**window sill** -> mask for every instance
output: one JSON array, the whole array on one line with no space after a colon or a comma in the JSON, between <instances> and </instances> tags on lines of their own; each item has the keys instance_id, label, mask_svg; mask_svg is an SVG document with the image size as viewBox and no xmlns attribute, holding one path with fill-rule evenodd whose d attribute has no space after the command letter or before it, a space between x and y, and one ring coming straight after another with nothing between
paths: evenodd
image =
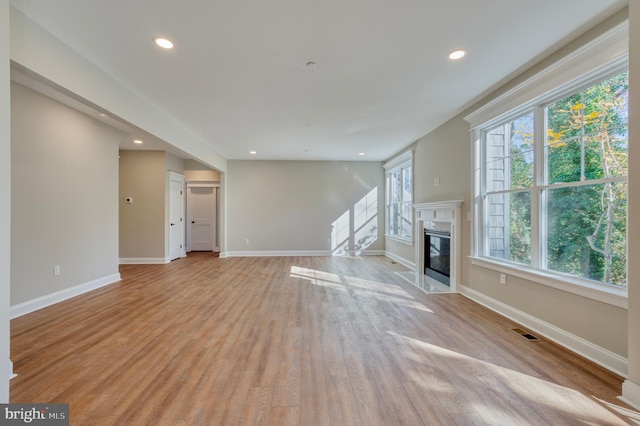
<instances>
[{"instance_id":1,"label":"window sill","mask_svg":"<svg viewBox=\"0 0 640 426\"><path fill-rule=\"evenodd\" d=\"M401 237L394 235L385 234L385 238L386 238L390 240L396 241L406 245L413 246L413 239L411 238Z\"/></svg>"},{"instance_id":2,"label":"window sill","mask_svg":"<svg viewBox=\"0 0 640 426\"><path fill-rule=\"evenodd\" d=\"M625 309L628 309L628 302L627 289L618 288L611 286L571 277L563 277L506 262L502 262L492 259L470 256L472 264L478 266L496 271L564 291Z\"/></svg>"}]
</instances>

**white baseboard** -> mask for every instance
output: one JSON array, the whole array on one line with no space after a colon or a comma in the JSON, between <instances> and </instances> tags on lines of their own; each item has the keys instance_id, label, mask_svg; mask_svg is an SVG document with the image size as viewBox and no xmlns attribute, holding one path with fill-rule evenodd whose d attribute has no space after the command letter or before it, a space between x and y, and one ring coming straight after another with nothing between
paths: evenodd
<instances>
[{"instance_id":1,"label":"white baseboard","mask_svg":"<svg viewBox=\"0 0 640 426\"><path fill-rule=\"evenodd\" d=\"M407 261L407 260L393 253L386 251L385 250L384 255L387 257L411 270L415 271L416 267L415 263Z\"/></svg>"},{"instance_id":2,"label":"white baseboard","mask_svg":"<svg viewBox=\"0 0 640 426\"><path fill-rule=\"evenodd\" d=\"M120 264L165 264L170 263L170 260L167 258L120 258L119 261Z\"/></svg>"},{"instance_id":3,"label":"white baseboard","mask_svg":"<svg viewBox=\"0 0 640 426\"><path fill-rule=\"evenodd\" d=\"M13 365L9 358L9 345L7 341L7 345L2 348L0 356L0 404L4 404L9 403L9 398L10 380L16 375L13 372Z\"/></svg>"},{"instance_id":4,"label":"white baseboard","mask_svg":"<svg viewBox=\"0 0 640 426\"><path fill-rule=\"evenodd\" d=\"M640 385L634 383L629 380L625 380L622 385L622 396L619 397L619 399L638 410L640 410Z\"/></svg>"},{"instance_id":5,"label":"white baseboard","mask_svg":"<svg viewBox=\"0 0 640 426\"><path fill-rule=\"evenodd\" d=\"M52 305L71 298L88 292L112 283L119 281L121 278L119 272L111 275L101 278L76 286L34 299L10 307L10 318L13 319Z\"/></svg>"},{"instance_id":6,"label":"white baseboard","mask_svg":"<svg viewBox=\"0 0 640 426\"><path fill-rule=\"evenodd\" d=\"M223 258L232 257L289 257L312 256L332 256L332 252L328 250L316 250L314 251L237 251L221 252L219 257ZM381 255L386 253L382 250L365 250L364 252L358 253L351 251L343 255L346 256L358 256Z\"/></svg>"},{"instance_id":7,"label":"white baseboard","mask_svg":"<svg viewBox=\"0 0 640 426\"><path fill-rule=\"evenodd\" d=\"M384 256L386 252L385 250L366 250L364 251L359 253L355 253L355 255L362 256Z\"/></svg>"},{"instance_id":8,"label":"white baseboard","mask_svg":"<svg viewBox=\"0 0 640 426\"><path fill-rule=\"evenodd\" d=\"M225 257L277 257L296 256L294 257L303 256L329 256L332 254L328 251L229 251L225 253Z\"/></svg>"},{"instance_id":9,"label":"white baseboard","mask_svg":"<svg viewBox=\"0 0 640 426\"><path fill-rule=\"evenodd\" d=\"M625 358L606 349L596 345L580 337L572 334L553 325L503 303L466 286L458 285L458 291L465 296L474 301L522 325L526 328L542 336L619 375L623 377L627 377L628 371L628 360Z\"/></svg>"}]
</instances>

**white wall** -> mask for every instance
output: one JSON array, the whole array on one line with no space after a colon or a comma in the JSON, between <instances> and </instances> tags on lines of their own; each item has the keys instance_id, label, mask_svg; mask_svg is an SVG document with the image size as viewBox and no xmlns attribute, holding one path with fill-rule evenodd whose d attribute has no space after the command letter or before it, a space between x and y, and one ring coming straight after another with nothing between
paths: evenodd
<instances>
[{"instance_id":1,"label":"white wall","mask_svg":"<svg viewBox=\"0 0 640 426\"><path fill-rule=\"evenodd\" d=\"M119 131L16 83L11 83L12 190L11 205L11 302L12 306L114 275L118 275L118 145L124 135ZM54 265L60 265L61 275L54 276Z\"/></svg>"},{"instance_id":2,"label":"white wall","mask_svg":"<svg viewBox=\"0 0 640 426\"><path fill-rule=\"evenodd\" d=\"M10 172L11 168L10 159L10 82L9 56L9 0L0 0L0 64L0 115L0 403L9 403L9 379L12 369L9 355L10 341L9 327L10 323L10 222L11 195Z\"/></svg>"},{"instance_id":3,"label":"white wall","mask_svg":"<svg viewBox=\"0 0 640 426\"><path fill-rule=\"evenodd\" d=\"M383 213L384 209L383 170L380 162L268 161L229 161L226 175L228 195L227 254L232 255L245 253L268 252L328 253L332 248L331 241L332 227L339 218L350 218L345 236L349 241L348 250L360 249L363 244L371 243L367 250L383 250ZM360 227L360 201L367 195L378 198L372 210L376 215L364 227ZM371 241L367 241L363 236L373 230Z\"/></svg>"}]
</instances>

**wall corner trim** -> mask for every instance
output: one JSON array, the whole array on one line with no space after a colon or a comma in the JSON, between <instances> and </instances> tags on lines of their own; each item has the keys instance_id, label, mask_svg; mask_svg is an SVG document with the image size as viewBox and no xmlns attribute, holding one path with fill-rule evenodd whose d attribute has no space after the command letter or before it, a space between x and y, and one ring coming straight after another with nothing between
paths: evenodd
<instances>
[{"instance_id":1,"label":"wall corner trim","mask_svg":"<svg viewBox=\"0 0 640 426\"><path fill-rule=\"evenodd\" d=\"M121 280L120 273L115 273L89 282L30 300L10 307L10 318L13 319L30 313L80 295Z\"/></svg>"},{"instance_id":2,"label":"wall corner trim","mask_svg":"<svg viewBox=\"0 0 640 426\"><path fill-rule=\"evenodd\" d=\"M628 374L628 360L621 356L581 338L542 320L512 307L469 287L460 285L458 290L462 295L510 319L553 342L601 366L614 373L626 378ZM640 390L637 396L640 403Z\"/></svg>"},{"instance_id":3,"label":"wall corner trim","mask_svg":"<svg viewBox=\"0 0 640 426\"><path fill-rule=\"evenodd\" d=\"M640 410L640 385L634 383L629 380L625 380L622 385L622 395L618 398L622 401L636 409Z\"/></svg>"}]
</instances>

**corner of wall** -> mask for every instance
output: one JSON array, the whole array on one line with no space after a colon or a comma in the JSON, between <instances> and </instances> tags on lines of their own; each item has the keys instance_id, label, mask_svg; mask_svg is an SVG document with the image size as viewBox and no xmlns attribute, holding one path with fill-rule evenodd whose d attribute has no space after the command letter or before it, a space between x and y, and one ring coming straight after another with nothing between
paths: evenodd
<instances>
[{"instance_id":1,"label":"corner of wall","mask_svg":"<svg viewBox=\"0 0 640 426\"><path fill-rule=\"evenodd\" d=\"M619 397L619 399L640 411L640 385L634 383L629 380L624 380L622 387L622 396Z\"/></svg>"},{"instance_id":2,"label":"corner of wall","mask_svg":"<svg viewBox=\"0 0 640 426\"><path fill-rule=\"evenodd\" d=\"M0 68L0 403L9 403L9 381L14 372L10 358L10 308L9 304L10 296L10 211L11 207L10 152L10 34L10 5L9 0L0 0L0 59L2 64Z\"/></svg>"}]
</instances>

